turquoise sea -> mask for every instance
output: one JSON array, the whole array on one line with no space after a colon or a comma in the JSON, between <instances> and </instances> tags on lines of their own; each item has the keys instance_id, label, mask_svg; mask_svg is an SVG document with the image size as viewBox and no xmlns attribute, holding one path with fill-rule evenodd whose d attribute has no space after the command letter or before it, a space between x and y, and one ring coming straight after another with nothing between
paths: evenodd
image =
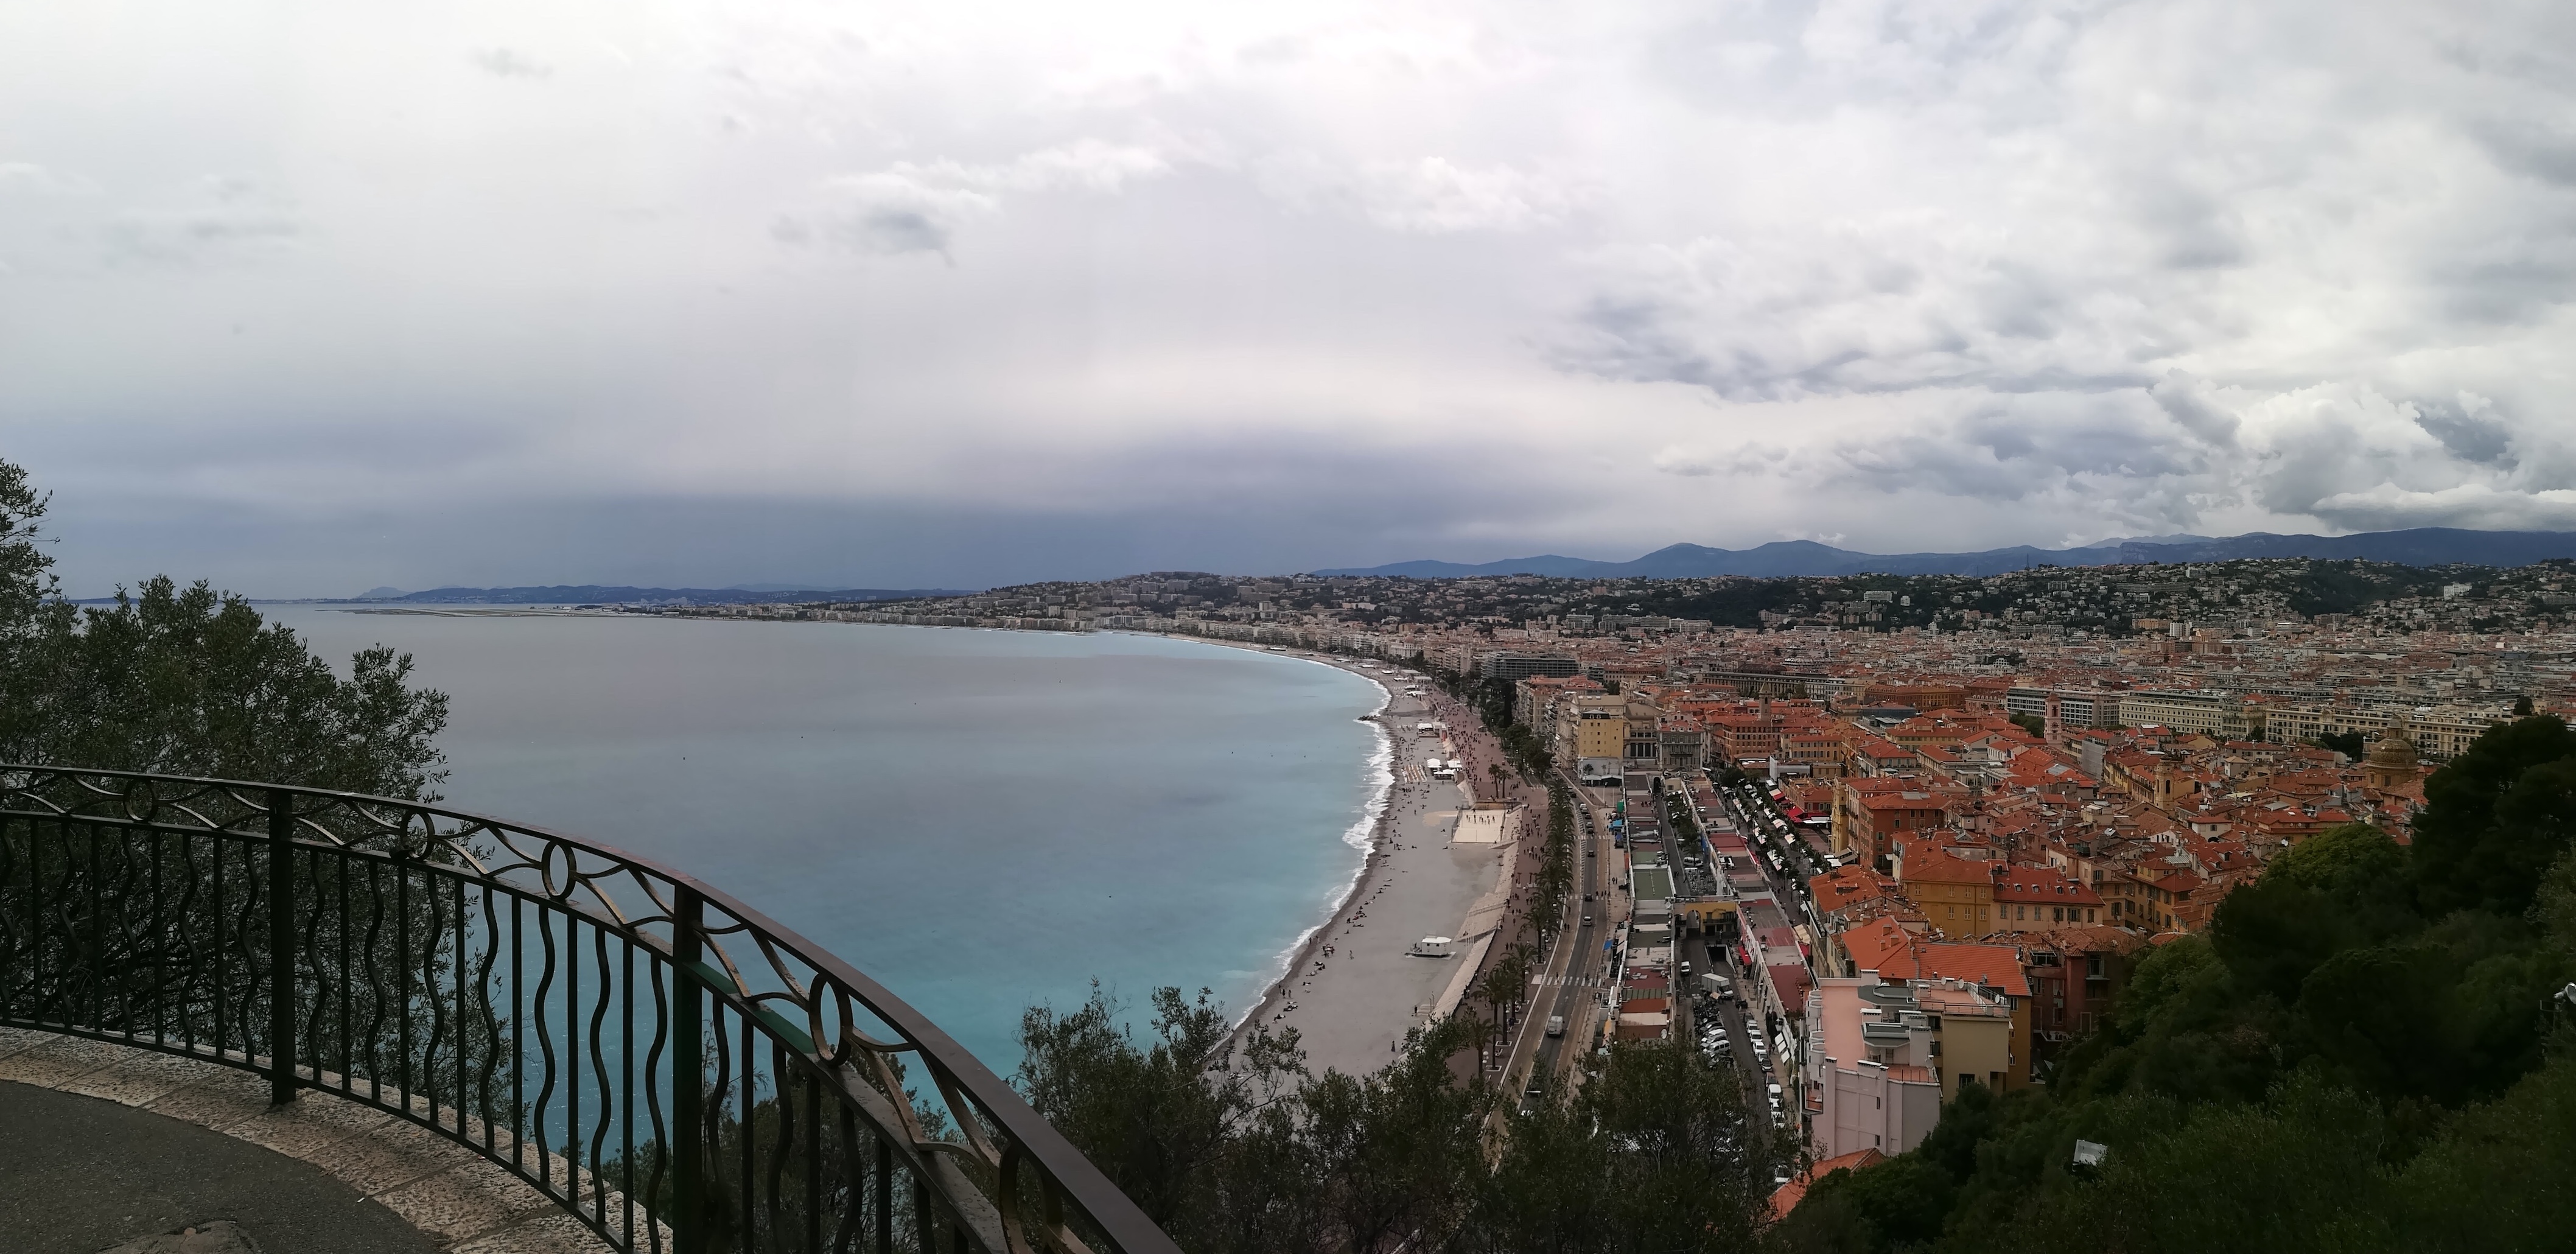
<instances>
[{"instance_id":1,"label":"turquoise sea","mask_svg":"<svg viewBox=\"0 0 2576 1254\"><path fill-rule=\"evenodd\" d=\"M414 655L420 680L451 695L447 805L585 836L675 865L729 891L874 975L1006 1076L1017 1065L1016 1027L1026 1004L1078 1004L1096 978L1138 1009L1154 986L1208 987L1239 1013L1346 891L1360 864L1367 816L1387 781L1387 757L1366 717L1383 699L1372 682L1308 660L1155 637L622 617L447 617L355 613L304 605L263 605L342 667L353 650L378 641Z\"/></svg>"}]
</instances>

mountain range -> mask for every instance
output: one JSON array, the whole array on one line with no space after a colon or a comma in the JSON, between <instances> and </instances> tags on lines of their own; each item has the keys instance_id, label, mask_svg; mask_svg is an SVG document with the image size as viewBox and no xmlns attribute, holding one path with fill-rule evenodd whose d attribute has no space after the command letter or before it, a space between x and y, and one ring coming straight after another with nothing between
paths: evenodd
<instances>
[{"instance_id":1,"label":"mountain range","mask_svg":"<svg viewBox=\"0 0 2576 1254\"><path fill-rule=\"evenodd\" d=\"M1739 551L1679 543L1626 562L1606 562L1551 554L1476 564L1418 560L1373 567L1314 571L1319 575L1444 578L1529 574L1578 578L1658 578L1834 576L1868 573L1990 575L2041 565L2077 566L2207 562L2260 558L2362 559L2422 566L2462 563L2509 567L2555 558L2576 558L2576 532L2479 531L2449 528L2417 528L2333 537L2256 533L2220 538L2180 535L2110 540L2082 548L2055 549L2021 546L1966 553L1869 554L1809 541L1780 541Z\"/></svg>"},{"instance_id":2,"label":"mountain range","mask_svg":"<svg viewBox=\"0 0 2576 1254\"><path fill-rule=\"evenodd\" d=\"M413 592L380 586L350 600L374 603L489 604L664 604L685 601L692 604L799 603L879 601L966 595L966 591L942 589L850 589L828 590L797 589L792 585L756 584L717 589L579 585L560 585L494 588L453 587Z\"/></svg>"}]
</instances>

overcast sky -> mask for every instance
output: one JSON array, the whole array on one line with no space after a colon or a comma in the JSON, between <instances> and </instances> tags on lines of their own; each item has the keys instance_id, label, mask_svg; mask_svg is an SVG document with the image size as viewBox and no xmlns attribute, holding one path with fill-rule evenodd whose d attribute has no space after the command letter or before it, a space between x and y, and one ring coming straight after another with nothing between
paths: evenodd
<instances>
[{"instance_id":1,"label":"overcast sky","mask_svg":"<svg viewBox=\"0 0 2576 1254\"><path fill-rule=\"evenodd\" d=\"M50 487L66 584L83 595L160 570L267 596L533 582L958 586L1175 567L1245 572L1552 551L1621 560L1677 540L1736 547L1802 537L1882 552L2081 542L2122 535L2460 526L2576 529L2576 4L1790 3L807 4L159 5L106 2L0 8L0 450Z\"/></svg>"}]
</instances>

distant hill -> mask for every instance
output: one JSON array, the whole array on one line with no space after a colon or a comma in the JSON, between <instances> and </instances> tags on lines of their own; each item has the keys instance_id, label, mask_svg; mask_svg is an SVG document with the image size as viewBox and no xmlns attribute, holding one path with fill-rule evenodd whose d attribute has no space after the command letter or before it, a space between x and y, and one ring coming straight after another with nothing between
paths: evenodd
<instances>
[{"instance_id":1,"label":"distant hill","mask_svg":"<svg viewBox=\"0 0 2576 1254\"><path fill-rule=\"evenodd\" d=\"M1313 574L1446 578L1531 574L1555 577L1630 578L1692 578L1730 575L1774 577L1843 575L1860 573L1991 575L2038 565L2097 565L2203 562L2256 558L2355 558L2423 566L2462 563L2509 567L2555 558L2576 558L2576 532L2495 532L2445 528L2417 528L2337 537L2259 533L2220 538L2181 535L2104 542L2083 548L2053 550L2023 546L1967 553L1868 554L1808 541L1773 542L1741 551L1679 543L1627 562L1607 562L1550 555L1475 564L1422 560L1375 567L1320 570Z\"/></svg>"},{"instance_id":2,"label":"distant hill","mask_svg":"<svg viewBox=\"0 0 2576 1254\"><path fill-rule=\"evenodd\" d=\"M800 603L877 601L967 595L965 590L929 589L898 590L886 589L792 590L765 585L719 589L578 585L553 585L497 588L444 588L406 593L383 587L351 600L378 603L485 604L670 604L684 601L693 604Z\"/></svg>"}]
</instances>

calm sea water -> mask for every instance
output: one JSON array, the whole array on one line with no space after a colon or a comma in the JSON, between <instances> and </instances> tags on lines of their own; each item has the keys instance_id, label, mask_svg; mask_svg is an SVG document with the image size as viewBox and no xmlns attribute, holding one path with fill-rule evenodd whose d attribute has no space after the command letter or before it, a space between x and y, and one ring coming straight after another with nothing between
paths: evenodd
<instances>
[{"instance_id":1,"label":"calm sea water","mask_svg":"<svg viewBox=\"0 0 2576 1254\"><path fill-rule=\"evenodd\" d=\"M335 662L376 641L413 654L421 681L450 693L448 805L599 839L687 870L755 905L878 978L1005 1075L1018 1064L1017 1017L1029 1003L1078 1004L1095 978L1139 1008L1155 985L1210 988L1238 1012L1284 967L1284 953L1327 914L1359 868L1364 819L1386 775L1377 733L1361 720L1382 700L1374 683L1310 661L1153 637L928 629L865 625L554 617L448 618L261 606Z\"/></svg>"}]
</instances>

